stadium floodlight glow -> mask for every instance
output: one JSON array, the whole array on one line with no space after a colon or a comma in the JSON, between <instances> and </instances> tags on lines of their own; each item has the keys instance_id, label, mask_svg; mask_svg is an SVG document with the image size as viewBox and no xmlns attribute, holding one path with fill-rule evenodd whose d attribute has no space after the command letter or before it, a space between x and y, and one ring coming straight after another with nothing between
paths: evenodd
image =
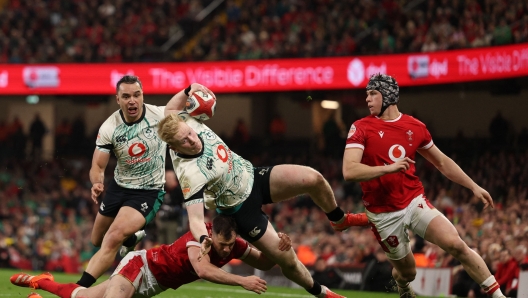
<instances>
[{"instance_id":1,"label":"stadium floodlight glow","mask_svg":"<svg viewBox=\"0 0 528 298\"><path fill-rule=\"evenodd\" d=\"M338 109L339 107L339 102L331 100L323 100L321 103L321 107L327 109Z\"/></svg>"},{"instance_id":2,"label":"stadium floodlight glow","mask_svg":"<svg viewBox=\"0 0 528 298\"><path fill-rule=\"evenodd\" d=\"M39 103L39 99L40 100L38 95L30 95L26 97L26 102L29 104L35 104Z\"/></svg>"}]
</instances>

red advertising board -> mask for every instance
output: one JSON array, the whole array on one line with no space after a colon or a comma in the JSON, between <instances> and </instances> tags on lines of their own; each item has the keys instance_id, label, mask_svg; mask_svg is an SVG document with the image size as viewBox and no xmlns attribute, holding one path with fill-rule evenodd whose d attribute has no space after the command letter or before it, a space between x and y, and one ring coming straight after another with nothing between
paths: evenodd
<instances>
[{"instance_id":1,"label":"red advertising board","mask_svg":"<svg viewBox=\"0 0 528 298\"><path fill-rule=\"evenodd\" d=\"M216 93L309 90L319 90L364 88L370 75L380 72L394 76L401 86L407 86L454 83L528 76L528 43L509 46L427 53L329 58L295 59L177 63L79 64L29 65L4 64L0 65L0 94L24 95L33 94L114 94L116 81L124 74L133 74L139 76L147 94L172 94L186 87L192 82L199 82L207 86Z\"/></svg>"}]
</instances>

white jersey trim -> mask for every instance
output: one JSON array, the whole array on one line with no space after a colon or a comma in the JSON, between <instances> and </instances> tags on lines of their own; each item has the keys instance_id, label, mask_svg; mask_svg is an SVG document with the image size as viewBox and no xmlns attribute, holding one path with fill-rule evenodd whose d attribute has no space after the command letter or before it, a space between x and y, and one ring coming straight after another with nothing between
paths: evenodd
<instances>
[{"instance_id":1,"label":"white jersey trim","mask_svg":"<svg viewBox=\"0 0 528 298\"><path fill-rule=\"evenodd\" d=\"M242 260L246 258L249 254L250 253L252 248L248 245L247 249L246 250L242 256L238 258L238 259Z\"/></svg>"},{"instance_id":2,"label":"white jersey trim","mask_svg":"<svg viewBox=\"0 0 528 298\"><path fill-rule=\"evenodd\" d=\"M434 144L432 139L428 144L420 148L421 149L428 149L432 147Z\"/></svg>"},{"instance_id":3,"label":"white jersey trim","mask_svg":"<svg viewBox=\"0 0 528 298\"><path fill-rule=\"evenodd\" d=\"M196 241L190 241L186 243L186 247L194 246L197 247L201 247L200 243L199 243Z\"/></svg>"},{"instance_id":4,"label":"white jersey trim","mask_svg":"<svg viewBox=\"0 0 528 298\"><path fill-rule=\"evenodd\" d=\"M347 144L345 148L359 148L363 150L365 149L364 145L356 143L350 143L352 144Z\"/></svg>"},{"instance_id":5,"label":"white jersey trim","mask_svg":"<svg viewBox=\"0 0 528 298\"><path fill-rule=\"evenodd\" d=\"M98 146L96 146L96 150L97 149L102 152L109 153L110 153L110 150L108 149L103 148Z\"/></svg>"},{"instance_id":6,"label":"white jersey trim","mask_svg":"<svg viewBox=\"0 0 528 298\"><path fill-rule=\"evenodd\" d=\"M399 116L397 118L390 120L386 120L382 119L377 116L376 117L376 118L381 120L385 122L395 122L401 119L401 118L403 114L400 112Z\"/></svg>"}]
</instances>

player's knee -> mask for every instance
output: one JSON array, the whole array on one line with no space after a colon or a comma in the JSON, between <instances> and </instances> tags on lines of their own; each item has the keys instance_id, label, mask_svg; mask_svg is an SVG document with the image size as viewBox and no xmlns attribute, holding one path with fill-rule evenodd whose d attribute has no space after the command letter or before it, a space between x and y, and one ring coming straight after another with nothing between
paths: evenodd
<instances>
[{"instance_id":1,"label":"player's knee","mask_svg":"<svg viewBox=\"0 0 528 298\"><path fill-rule=\"evenodd\" d=\"M308 187L319 187L324 184L325 184L325 179L322 175L321 173L310 167L307 167L308 170L308 174L306 175L305 182Z\"/></svg>"},{"instance_id":2,"label":"player's knee","mask_svg":"<svg viewBox=\"0 0 528 298\"><path fill-rule=\"evenodd\" d=\"M468 248L466 244L458 237L457 237L452 240L448 242L444 249L447 252L457 259L467 252L466 251Z\"/></svg>"},{"instance_id":3,"label":"player's knee","mask_svg":"<svg viewBox=\"0 0 528 298\"><path fill-rule=\"evenodd\" d=\"M293 272L295 271L298 265L299 260L296 258L284 258L278 262L278 264L280 267L282 271Z\"/></svg>"},{"instance_id":4,"label":"player's knee","mask_svg":"<svg viewBox=\"0 0 528 298\"><path fill-rule=\"evenodd\" d=\"M106 247L112 249L119 248L122 244L126 237L122 231L118 230L112 230L114 231L109 231L105 236L105 240L104 242Z\"/></svg>"},{"instance_id":5,"label":"player's knee","mask_svg":"<svg viewBox=\"0 0 528 298\"><path fill-rule=\"evenodd\" d=\"M406 268L406 270L402 272L398 272L400 273L401 280L402 279L406 282L411 282L415 279L416 275L416 268Z\"/></svg>"}]
</instances>

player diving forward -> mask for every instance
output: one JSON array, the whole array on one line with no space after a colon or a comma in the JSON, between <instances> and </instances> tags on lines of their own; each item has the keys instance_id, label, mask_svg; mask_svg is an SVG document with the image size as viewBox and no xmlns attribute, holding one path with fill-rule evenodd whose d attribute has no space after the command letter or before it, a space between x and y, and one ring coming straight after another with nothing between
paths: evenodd
<instances>
[{"instance_id":1,"label":"player diving forward","mask_svg":"<svg viewBox=\"0 0 528 298\"><path fill-rule=\"evenodd\" d=\"M335 230L342 231L351 226L363 226L369 224L365 214L345 214L337 205L331 188L323 176L313 168L297 165L281 165L258 168L254 168L251 163L230 150L228 146L208 127L184 111L185 104L189 95L198 90L211 94L210 90L203 86L193 84L188 88L181 91L172 98L165 109L165 117L158 126L158 133L161 139L167 143L172 150L170 152L175 172L181 184L189 219L190 229L193 235L202 245L202 254L206 252L210 242L204 224L204 207L233 217L237 224L240 236L254 245L270 259L279 265L284 275L316 297L342 297L314 281L306 267L299 261L294 251L278 251L278 237L274 229L261 209L263 204L277 203L299 195L307 193L326 214Z\"/></svg>"},{"instance_id":2,"label":"player diving forward","mask_svg":"<svg viewBox=\"0 0 528 298\"><path fill-rule=\"evenodd\" d=\"M128 253L115 270L110 279L93 287L87 288L71 283L66 284L55 282L53 276L47 272L34 277L24 273L14 274L10 280L14 284L19 286L45 290L63 298L90 298L111 297L127 298L134 297L153 297L169 288L176 289L183 285L197 280L201 278L216 283L243 287L244 289L260 294L267 290L266 282L257 276L250 276L244 277L228 273L219 268L226 264L233 259L239 259L251 266L261 270L270 270L275 264L259 251L250 247L247 242L236 236L236 224L231 217L220 215L215 217L212 224L205 225L212 240L213 249L199 262L200 244L195 240L190 231L170 245L163 245L152 249L135 251ZM279 243L277 249L281 251L289 251L291 246L291 241L286 234L279 233ZM32 292L29 297L33 298L42 297Z\"/></svg>"}]
</instances>

